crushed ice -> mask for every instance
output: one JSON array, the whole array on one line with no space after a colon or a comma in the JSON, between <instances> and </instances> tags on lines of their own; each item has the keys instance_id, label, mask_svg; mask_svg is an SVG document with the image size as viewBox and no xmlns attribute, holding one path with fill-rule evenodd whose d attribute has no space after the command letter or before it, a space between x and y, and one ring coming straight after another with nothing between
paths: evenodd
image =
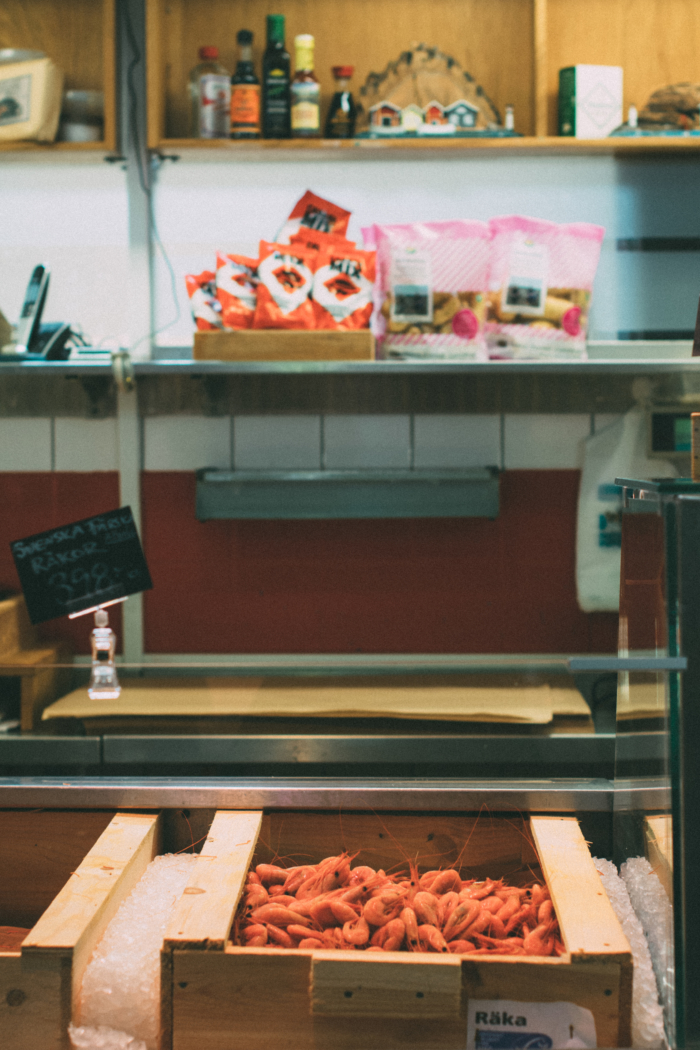
<instances>
[{"instance_id":1,"label":"crushed ice","mask_svg":"<svg viewBox=\"0 0 700 1050\"><path fill-rule=\"evenodd\" d=\"M629 859L621 865L620 873L625 883L633 907L640 921L647 939L660 996L666 1013L667 1027L673 1028L674 984L674 945L673 908L666 892L648 860L643 857Z\"/></svg>"},{"instance_id":2,"label":"crushed ice","mask_svg":"<svg viewBox=\"0 0 700 1050\"><path fill-rule=\"evenodd\" d=\"M630 944L634 962L632 1017L632 1046L641 1050L657 1050L665 1046L663 1017L649 949L642 925L634 910L624 881L618 874L615 864L605 859L594 858L594 863L615 913Z\"/></svg>"},{"instance_id":3,"label":"crushed ice","mask_svg":"<svg viewBox=\"0 0 700 1050\"><path fill-rule=\"evenodd\" d=\"M69 1032L75 1050L156 1050L160 1025L160 952L165 931L176 904L187 885L196 856L180 854L155 857L130 895L121 905L108 926L89 962L82 981L76 1024L71 1025Z\"/></svg>"}]
</instances>

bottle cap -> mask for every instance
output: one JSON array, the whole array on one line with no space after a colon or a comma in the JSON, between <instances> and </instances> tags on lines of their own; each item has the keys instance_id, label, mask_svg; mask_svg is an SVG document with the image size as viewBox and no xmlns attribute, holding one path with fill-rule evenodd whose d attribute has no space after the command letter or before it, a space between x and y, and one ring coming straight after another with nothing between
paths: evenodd
<instances>
[{"instance_id":1,"label":"bottle cap","mask_svg":"<svg viewBox=\"0 0 700 1050\"><path fill-rule=\"evenodd\" d=\"M353 76L354 70L354 66L335 66L331 68L333 76L337 79L347 79Z\"/></svg>"},{"instance_id":2,"label":"bottle cap","mask_svg":"<svg viewBox=\"0 0 700 1050\"><path fill-rule=\"evenodd\" d=\"M267 38L269 42L278 43L284 43L285 29L285 16L277 14L267 15L266 23L267 25Z\"/></svg>"},{"instance_id":3,"label":"bottle cap","mask_svg":"<svg viewBox=\"0 0 700 1050\"><path fill-rule=\"evenodd\" d=\"M215 46L204 46L199 48L199 58L202 60L215 60L219 58L219 49Z\"/></svg>"},{"instance_id":4,"label":"bottle cap","mask_svg":"<svg viewBox=\"0 0 700 1050\"><path fill-rule=\"evenodd\" d=\"M295 37L294 43L296 47L300 47L306 49L313 49L315 45L315 41L313 35L307 34L300 34Z\"/></svg>"},{"instance_id":5,"label":"bottle cap","mask_svg":"<svg viewBox=\"0 0 700 1050\"><path fill-rule=\"evenodd\" d=\"M250 46L253 42L253 35L252 31L246 29L242 29L238 31L237 38L237 44L244 46Z\"/></svg>"}]
</instances>

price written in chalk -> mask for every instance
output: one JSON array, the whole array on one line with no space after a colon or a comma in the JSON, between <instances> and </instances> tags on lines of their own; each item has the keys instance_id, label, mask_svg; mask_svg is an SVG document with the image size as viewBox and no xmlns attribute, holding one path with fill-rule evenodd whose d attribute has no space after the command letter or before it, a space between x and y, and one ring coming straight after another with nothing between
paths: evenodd
<instances>
[{"instance_id":1,"label":"price written in chalk","mask_svg":"<svg viewBox=\"0 0 700 1050\"><path fill-rule=\"evenodd\" d=\"M125 507L37 534L11 543L12 552L31 620L34 624L110 602L153 587L130 507Z\"/></svg>"}]
</instances>

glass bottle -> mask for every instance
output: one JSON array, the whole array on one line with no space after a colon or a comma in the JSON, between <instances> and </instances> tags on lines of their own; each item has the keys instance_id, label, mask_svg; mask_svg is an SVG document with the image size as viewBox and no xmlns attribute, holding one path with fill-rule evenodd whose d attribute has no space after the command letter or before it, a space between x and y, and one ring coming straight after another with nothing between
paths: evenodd
<instances>
[{"instance_id":1,"label":"glass bottle","mask_svg":"<svg viewBox=\"0 0 700 1050\"><path fill-rule=\"evenodd\" d=\"M295 48L296 54L295 75L291 84L291 131L293 137L320 137L320 85L313 71L314 65L314 37L308 34L302 34L295 37Z\"/></svg>"},{"instance_id":2,"label":"glass bottle","mask_svg":"<svg viewBox=\"0 0 700 1050\"><path fill-rule=\"evenodd\" d=\"M290 136L290 57L285 48L285 15L268 15L266 20L267 30L267 46L263 56L262 73L262 120L263 136L267 138L285 138Z\"/></svg>"},{"instance_id":3,"label":"glass bottle","mask_svg":"<svg viewBox=\"0 0 700 1050\"><path fill-rule=\"evenodd\" d=\"M230 74L218 61L219 53L217 47L206 46L199 49L200 63L192 69L189 79L189 90L191 110L190 136L196 138L228 138L230 133Z\"/></svg>"},{"instance_id":4,"label":"glass bottle","mask_svg":"<svg viewBox=\"0 0 700 1050\"><path fill-rule=\"evenodd\" d=\"M357 109L349 88L349 82L355 68L351 66L336 66L331 68L335 81L335 90L328 113L325 126L325 138L353 138L355 131Z\"/></svg>"},{"instance_id":5,"label":"glass bottle","mask_svg":"<svg viewBox=\"0 0 700 1050\"><path fill-rule=\"evenodd\" d=\"M95 626L91 634L92 664L91 676L88 690L88 694L91 699L115 699L120 696L121 688L119 684L114 660L116 644L116 636L114 632L108 625L108 613L101 608L96 611L94 616Z\"/></svg>"},{"instance_id":6,"label":"glass bottle","mask_svg":"<svg viewBox=\"0 0 700 1050\"><path fill-rule=\"evenodd\" d=\"M235 139L260 137L260 83L255 74L252 57L253 32L243 28L236 36L240 51L239 61L231 81L231 137Z\"/></svg>"}]
</instances>

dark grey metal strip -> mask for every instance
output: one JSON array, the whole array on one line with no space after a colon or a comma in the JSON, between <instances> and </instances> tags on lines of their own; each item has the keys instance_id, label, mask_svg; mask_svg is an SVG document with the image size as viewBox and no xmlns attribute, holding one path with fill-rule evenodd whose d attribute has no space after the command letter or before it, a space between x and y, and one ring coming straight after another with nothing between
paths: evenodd
<instances>
[{"instance_id":1,"label":"dark grey metal strip","mask_svg":"<svg viewBox=\"0 0 700 1050\"><path fill-rule=\"evenodd\" d=\"M225 736L129 736L105 735L104 740L104 763L123 766L150 763L174 765L213 764L330 763L378 763L415 764L426 763L491 765L495 770L539 764L587 764L614 763L615 734L554 734L546 737L456 735L386 736L295 735Z\"/></svg>"},{"instance_id":2,"label":"dark grey metal strip","mask_svg":"<svg viewBox=\"0 0 700 1050\"><path fill-rule=\"evenodd\" d=\"M569 657L567 664L569 671L574 672L586 671L595 672L651 672L684 671L687 667L687 659L683 657L635 657L623 658L611 657Z\"/></svg>"},{"instance_id":3,"label":"dark grey metal strip","mask_svg":"<svg viewBox=\"0 0 700 1050\"><path fill-rule=\"evenodd\" d=\"M174 808L375 810L449 812L509 811L534 812L611 812L613 805L613 783L607 779L584 780L553 779L537 781L500 780L367 779L360 783L354 778L335 779L267 778L153 778L65 777L0 778L0 808L96 809L127 808L135 809Z\"/></svg>"},{"instance_id":4,"label":"dark grey metal strip","mask_svg":"<svg viewBox=\"0 0 700 1050\"><path fill-rule=\"evenodd\" d=\"M682 236L660 236L656 237L628 238L617 238L616 245L618 251L637 252L700 252L700 237Z\"/></svg>"},{"instance_id":5,"label":"dark grey metal strip","mask_svg":"<svg viewBox=\"0 0 700 1050\"><path fill-rule=\"evenodd\" d=\"M11 766L23 767L40 766L98 766L101 762L101 737L64 737L21 735L0 735L0 768Z\"/></svg>"},{"instance_id":6,"label":"dark grey metal strip","mask_svg":"<svg viewBox=\"0 0 700 1050\"><path fill-rule=\"evenodd\" d=\"M305 471L269 472L201 470L197 472L196 515L199 520L224 519L297 519L419 517L497 517L499 509L499 490L498 469L493 467L463 471L416 471L406 470L384 471Z\"/></svg>"}]
</instances>

